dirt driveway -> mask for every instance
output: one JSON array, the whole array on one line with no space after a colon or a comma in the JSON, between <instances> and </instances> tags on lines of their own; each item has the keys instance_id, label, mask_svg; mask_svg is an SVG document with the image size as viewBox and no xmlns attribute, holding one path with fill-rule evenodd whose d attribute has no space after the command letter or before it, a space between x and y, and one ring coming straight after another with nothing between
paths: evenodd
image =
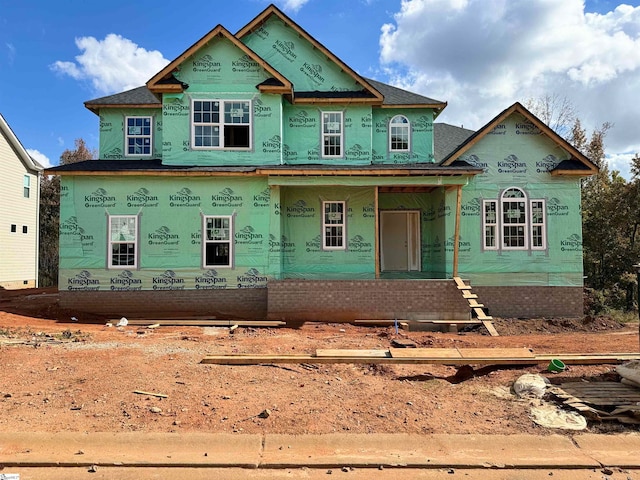
<instances>
[{"instance_id":1,"label":"dirt driveway","mask_svg":"<svg viewBox=\"0 0 640 480\"><path fill-rule=\"evenodd\" d=\"M398 332L392 327L364 327L333 323L309 323L299 328L238 328L232 333L228 328L174 327L106 327L103 319L92 318L93 324L71 322L72 312L61 312L57 307L55 291L0 292L0 431L180 432L185 431L301 434L343 432L366 433L484 433L488 434L559 433L538 426L529 418L530 401L517 399L510 392L511 383L524 373L544 373L552 382L617 380L613 365L574 366L559 374L547 374L545 366L476 368L474 376L462 378L455 367L436 365L321 364L238 366L205 365L198 363L208 354L249 353L313 353L317 349L387 349L395 339L414 342L418 347L527 347L538 353L593 353L638 352L638 324L623 326L607 318L514 320L497 319L494 323L500 337L489 337L483 328L456 334L432 332ZM616 422L589 423L589 432L640 431L638 426L623 425ZM160 395L138 394L137 390Z\"/></svg>"}]
</instances>

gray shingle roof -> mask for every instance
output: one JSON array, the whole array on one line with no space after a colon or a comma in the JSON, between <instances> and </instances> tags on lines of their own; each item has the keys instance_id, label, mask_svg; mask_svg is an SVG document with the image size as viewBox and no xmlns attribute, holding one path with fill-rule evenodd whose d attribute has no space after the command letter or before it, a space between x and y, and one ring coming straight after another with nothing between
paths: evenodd
<instances>
[{"instance_id":1,"label":"gray shingle roof","mask_svg":"<svg viewBox=\"0 0 640 480\"><path fill-rule=\"evenodd\" d=\"M146 86L142 86L127 91L91 100L85 102L85 106L114 105L158 105L159 108L162 103L155 95L148 90Z\"/></svg>"},{"instance_id":2,"label":"gray shingle roof","mask_svg":"<svg viewBox=\"0 0 640 480\"><path fill-rule=\"evenodd\" d=\"M102 106L150 105L154 105L161 106L161 101L152 93L148 90L146 86L142 86L127 91L91 100L85 102L85 106L90 109ZM441 108L445 107L446 103L420 95L370 79L364 79L369 83L384 96L384 105L435 105ZM295 92L300 98L313 97L323 97L338 98L342 96L357 97L370 97L363 91L357 92Z\"/></svg>"},{"instance_id":3,"label":"gray shingle roof","mask_svg":"<svg viewBox=\"0 0 640 480\"><path fill-rule=\"evenodd\" d=\"M443 123L434 123L434 156L437 163L439 163L454 151L476 132L471 130Z\"/></svg>"},{"instance_id":4,"label":"gray shingle roof","mask_svg":"<svg viewBox=\"0 0 640 480\"><path fill-rule=\"evenodd\" d=\"M55 174L93 172L103 173L114 172L181 172L185 173L204 172L222 172L247 173L262 169L272 171L276 174L280 170L325 170L329 172L360 170L358 171L405 170L419 171L424 175L478 173L476 168L463 161L459 161L446 167L431 163L393 164L359 165L324 165L316 164L294 165L237 166L197 166L163 165L160 159L146 160L116 160L94 159L80 162L62 165L46 169L46 174Z\"/></svg>"},{"instance_id":5,"label":"gray shingle roof","mask_svg":"<svg viewBox=\"0 0 640 480\"><path fill-rule=\"evenodd\" d=\"M384 105L413 105L417 104L440 105L443 109L447 103L417 94L371 79L363 77L367 82L381 93L384 97Z\"/></svg>"}]
</instances>

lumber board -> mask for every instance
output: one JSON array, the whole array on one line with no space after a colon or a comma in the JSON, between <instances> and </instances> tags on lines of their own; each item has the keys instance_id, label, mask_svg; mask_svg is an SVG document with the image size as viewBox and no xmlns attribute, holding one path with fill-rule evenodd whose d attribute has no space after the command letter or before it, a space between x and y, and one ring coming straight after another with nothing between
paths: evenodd
<instances>
[{"instance_id":1,"label":"lumber board","mask_svg":"<svg viewBox=\"0 0 640 480\"><path fill-rule=\"evenodd\" d=\"M486 315L483 309L481 308L476 307L472 309L476 315L477 318L481 321L487 320L491 320L494 319L490 316Z\"/></svg>"},{"instance_id":2,"label":"lumber board","mask_svg":"<svg viewBox=\"0 0 640 480\"><path fill-rule=\"evenodd\" d=\"M446 359L461 359L462 357L457 349L453 348L413 348L409 349L397 348L390 348L391 357L396 358L423 358Z\"/></svg>"},{"instance_id":3,"label":"lumber board","mask_svg":"<svg viewBox=\"0 0 640 480\"><path fill-rule=\"evenodd\" d=\"M370 350L363 350L341 349L317 349L315 357L372 357L376 358L383 357L389 357L390 355L388 350L379 350L374 349Z\"/></svg>"},{"instance_id":4,"label":"lumber board","mask_svg":"<svg viewBox=\"0 0 640 480\"><path fill-rule=\"evenodd\" d=\"M484 306L484 304L478 303L476 299L470 298L469 297L468 302L470 307L473 308L477 307L478 308L483 308Z\"/></svg>"},{"instance_id":5,"label":"lumber board","mask_svg":"<svg viewBox=\"0 0 640 480\"><path fill-rule=\"evenodd\" d=\"M471 289L471 287L465 284L463 280L460 277L456 276L452 278L456 284L457 288L463 290L467 290Z\"/></svg>"},{"instance_id":6,"label":"lumber board","mask_svg":"<svg viewBox=\"0 0 640 480\"><path fill-rule=\"evenodd\" d=\"M192 319L183 319L132 319L128 320L128 326L146 326L156 324L163 326L227 326L227 327L235 325L246 327L277 327L286 325L286 322L280 321L240 320L222 320Z\"/></svg>"},{"instance_id":7,"label":"lumber board","mask_svg":"<svg viewBox=\"0 0 640 480\"><path fill-rule=\"evenodd\" d=\"M476 299L479 297L475 294L474 294L467 290L464 290L463 293L463 298L468 299Z\"/></svg>"},{"instance_id":8,"label":"lumber board","mask_svg":"<svg viewBox=\"0 0 640 480\"><path fill-rule=\"evenodd\" d=\"M487 330L489 332L490 336L499 336L499 334L493 325L494 324L490 321L486 320L482 320L481 322Z\"/></svg>"},{"instance_id":9,"label":"lumber board","mask_svg":"<svg viewBox=\"0 0 640 480\"><path fill-rule=\"evenodd\" d=\"M463 359L489 359L512 358L534 359L535 355L527 348L457 348Z\"/></svg>"},{"instance_id":10,"label":"lumber board","mask_svg":"<svg viewBox=\"0 0 640 480\"><path fill-rule=\"evenodd\" d=\"M446 352L439 352L447 349L430 348L426 349L390 349L388 354L377 356L367 356L357 355L353 349L349 355L339 355L340 350L334 350L336 356L320 356L304 354L289 355L267 354L252 354L208 355L200 363L207 364L240 365L254 365L276 363L303 364L359 363L366 364L431 364L454 365L482 364L489 365L530 365L548 362L552 358L564 360L568 356L564 354L555 354L535 355L526 348L504 349L499 348L479 349L454 349L460 353L457 358ZM584 355L574 355L573 364L585 364L620 363L628 359L616 359L620 354L590 356ZM640 354L628 354L630 359L640 359ZM426 356L417 356L420 351L424 352Z\"/></svg>"}]
</instances>

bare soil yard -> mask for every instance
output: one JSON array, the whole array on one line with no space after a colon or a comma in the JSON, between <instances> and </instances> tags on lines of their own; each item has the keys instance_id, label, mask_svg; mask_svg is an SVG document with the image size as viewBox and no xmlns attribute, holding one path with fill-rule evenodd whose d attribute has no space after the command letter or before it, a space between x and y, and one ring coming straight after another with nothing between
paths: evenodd
<instances>
[{"instance_id":1,"label":"bare soil yard","mask_svg":"<svg viewBox=\"0 0 640 480\"><path fill-rule=\"evenodd\" d=\"M200 365L200 361L208 354L252 353L288 353L311 354L317 349L388 349L394 339L413 341L419 347L526 347L537 353L595 353L638 352L638 324L621 325L608 318L518 320L497 318L494 323L500 337L490 337L483 328L456 334L433 332L396 332L395 327L365 327L334 323L308 323L299 328L238 328L232 334L228 328L200 327L106 327L104 318L77 315L80 323L70 321L74 313L58 309L56 290L0 291L0 431L178 432L182 431L297 434L342 432L365 433L449 433L534 434L559 433L537 426L530 418L530 401L518 399L509 392L514 381L524 373L543 373L552 382L618 380L614 365L574 366L559 374L546 373L546 364L533 367L474 367L473 375L462 376L454 366L431 365L312 364L241 366ZM640 431L636 426L605 422L589 424L589 431L598 433ZM134 393L138 391L160 394L166 397Z\"/></svg>"}]
</instances>

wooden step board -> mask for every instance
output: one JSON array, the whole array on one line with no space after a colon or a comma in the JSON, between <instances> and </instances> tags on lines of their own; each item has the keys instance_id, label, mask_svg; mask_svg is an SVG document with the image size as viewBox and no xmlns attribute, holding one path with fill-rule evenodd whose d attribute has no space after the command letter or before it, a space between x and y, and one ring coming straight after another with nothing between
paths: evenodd
<instances>
[{"instance_id":1,"label":"wooden step board","mask_svg":"<svg viewBox=\"0 0 640 480\"><path fill-rule=\"evenodd\" d=\"M461 290L470 290L471 288L471 286L465 284L463 280L459 277L453 277L454 280L458 289Z\"/></svg>"}]
</instances>

